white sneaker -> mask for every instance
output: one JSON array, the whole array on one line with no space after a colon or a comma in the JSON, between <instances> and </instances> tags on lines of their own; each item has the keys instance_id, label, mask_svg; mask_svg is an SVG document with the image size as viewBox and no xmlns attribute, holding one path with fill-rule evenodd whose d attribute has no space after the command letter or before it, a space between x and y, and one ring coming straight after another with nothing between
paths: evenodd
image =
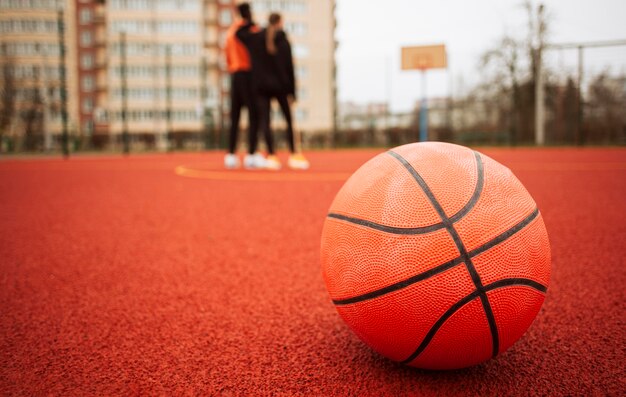
<instances>
[{"instance_id":1,"label":"white sneaker","mask_svg":"<svg viewBox=\"0 0 626 397\"><path fill-rule=\"evenodd\" d=\"M258 152L254 154L256 168L261 169L267 168L266 167L266 158L260 153Z\"/></svg>"},{"instance_id":2,"label":"white sneaker","mask_svg":"<svg viewBox=\"0 0 626 397\"><path fill-rule=\"evenodd\" d=\"M235 154L226 154L224 158L224 164L225 168L230 169L236 169L240 167L240 161L237 155Z\"/></svg>"},{"instance_id":3,"label":"white sneaker","mask_svg":"<svg viewBox=\"0 0 626 397\"><path fill-rule=\"evenodd\" d=\"M244 168L249 169L253 169L255 165L255 162L254 155L246 154L244 157L243 162Z\"/></svg>"},{"instance_id":4,"label":"white sneaker","mask_svg":"<svg viewBox=\"0 0 626 397\"><path fill-rule=\"evenodd\" d=\"M310 163L309 162L303 155L299 153L299 154L291 154L288 160L288 166L292 169L302 170L306 170L310 167Z\"/></svg>"},{"instance_id":5,"label":"white sneaker","mask_svg":"<svg viewBox=\"0 0 626 397\"><path fill-rule=\"evenodd\" d=\"M275 155L271 155L266 158L266 169L273 170L280 170L282 166L279 159Z\"/></svg>"},{"instance_id":6,"label":"white sneaker","mask_svg":"<svg viewBox=\"0 0 626 397\"><path fill-rule=\"evenodd\" d=\"M247 169L262 169L266 168L266 161L262 154L258 153L252 154L247 154L244 158L244 167Z\"/></svg>"}]
</instances>

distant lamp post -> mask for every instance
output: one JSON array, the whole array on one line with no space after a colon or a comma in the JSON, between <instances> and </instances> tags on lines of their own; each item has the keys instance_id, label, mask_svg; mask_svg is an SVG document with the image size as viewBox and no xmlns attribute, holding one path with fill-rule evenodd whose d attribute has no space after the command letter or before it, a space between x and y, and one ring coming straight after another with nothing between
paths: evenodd
<instances>
[{"instance_id":1,"label":"distant lamp post","mask_svg":"<svg viewBox=\"0 0 626 397\"><path fill-rule=\"evenodd\" d=\"M171 56L171 45L167 44L166 49L165 70L166 76L166 135L168 151L173 150L172 143L172 95Z\"/></svg>"},{"instance_id":2,"label":"distant lamp post","mask_svg":"<svg viewBox=\"0 0 626 397\"><path fill-rule=\"evenodd\" d=\"M60 89L62 128L62 144L63 156L68 159L69 156L69 146L68 123L67 100L67 81L66 76L65 39L64 12L62 7L60 7L57 16L58 41L59 49L59 61Z\"/></svg>"},{"instance_id":3,"label":"distant lamp post","mask_svg":"<svg viewBox=\"0 0 626 397\"><path fill-rule=\"evenodd\" d=\"M122 130L123 150L124 154L129 154L130 150L130 143L128 127L127 112L128 105L127 71L126 46L126 32L120 32L120 65L121 87L121 104L122 108L121 112L122 124Z\"/></svg>"},{"instance_id":4,"label":"distant lamp post","mask_svg":"<svg viewBox=\"0 0 626 397\"><path fill-rule=\"evenodd\" d=\"M202 132L204 145L204 149L210 149L210 140L209 125L210 121L208 117L207 101L208 99L207 74L208 70L206 58L204 55L201 59L200 71L201 75L201 106L202 126L203 124Z\"/></svg>"},{"instance_id":5,"label":"distant lamp post","mask_svg":"<svg viewBox=\"0 0 626 397\"><path fill-rule=\"evenodd\" d=\"M537 18L537 45L534 51L536 72L535 91L535 143L537 146L541 146L545 145L545 79L543 69L543 55L546 26L544 15L544 8L543 4L538 5Z\"/></svg>"},{"instance_id":6,"label":"distant lamp post","mask_svg":"<svg viewBox=\"0 0 626 397\"><path fill-rule=\"evenodd\" d=\"M215 135L215 122L213 112L218 106L218 102L214 92L209 89L207 75L209 71L208 62L204 56L201 61L201 83L202 87L201 92L201 112L203 120L204 149L211 149L211 137ZM215 141L214 144L215 148L219 148L219 142Z\"/></svg>"}]
</instances>

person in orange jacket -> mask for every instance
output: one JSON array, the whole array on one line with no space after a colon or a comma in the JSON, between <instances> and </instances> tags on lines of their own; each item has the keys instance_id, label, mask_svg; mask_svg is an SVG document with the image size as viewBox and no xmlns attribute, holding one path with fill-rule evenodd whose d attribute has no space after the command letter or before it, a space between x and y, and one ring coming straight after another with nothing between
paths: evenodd
<instances>
[{"instance_id":1,"label":"person in orange jacket","mask_svg":"<svg viewBox=\"0 0 626 397\"><path fill-rule=\"evenodd\" d=\"M230 131L228 152L225 157L224 162L226 168L232 169L240 167L240 162L235 152L239 133L240 114L243 107L247 107L249 118L248 154L244 158L244 167L249 169L260 168L265 168L265 158L256 152L258 139L257 135L259 118L256 100L256 91L254 79L252 73L252 65L249 52L245 46L236 36L237 30L242 26L252 23L252 15L250 3L240 3L237 8L240 17L232 24L227 33L225 49L228 70L231 75L231 84Z\"/></svg>"}]
</instances>

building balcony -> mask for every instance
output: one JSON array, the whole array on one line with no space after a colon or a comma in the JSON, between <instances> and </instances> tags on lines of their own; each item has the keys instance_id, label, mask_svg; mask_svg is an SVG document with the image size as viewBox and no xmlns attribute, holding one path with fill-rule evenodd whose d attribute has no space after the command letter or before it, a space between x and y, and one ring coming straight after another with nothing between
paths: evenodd
<instances>
[{"instance_id":1,"label":"building balcony","mask_svg":"<svg viewBox=\"0 0 626 397\"><path fill-rule=\"evenodd\" d=\"M105 6L97 6L95 10L94 9L93 22L95 24L100 24L104 25L106 22L106 11L104 7Z\"/></svg>"},{"instance_id":2,"label":"building balcony","mask_svg":"<svg viewBox=\"0 0 626 397\"><path fill-rule=\"evenodd\" d=\"M108 64L107 60L98 60L95 62L94 69L99 70L106 70L108 66Z\"/></svg>"},{"instance_id":3,"label":"building balcony","mask_svg":"<svg viewBox=\"0 0 626 397\"><path fill-rule=\"evenodd\" d=\"M107 42L106 38L100 38L96 37L96 38L94 41L94 47L97 48L105 48L107 44Z\"/></svg>"},{"instance_id":4,"label":"building balcony","mask_svg":"<svg viewBox=\"0 0 626 397\"><path fill-rule=\"evenodd\" d=\"M218 62L212 61L214 62L207 62L206 65L206 70L209 71L219 70L220 68L220 66L219 62Z\"/></svg>"},{"instance_id":5,"label":"building balcony","mask_svg":"<svg viewBox=\"0 0 626 397\"><path fill-rule=\"evenodd\" d=\"M96 93L100 94L106 92L108 92L109 88L107 83L106 81L104 82L98 82L96 85L95 89Z\"/></svg>"}]
</instances>

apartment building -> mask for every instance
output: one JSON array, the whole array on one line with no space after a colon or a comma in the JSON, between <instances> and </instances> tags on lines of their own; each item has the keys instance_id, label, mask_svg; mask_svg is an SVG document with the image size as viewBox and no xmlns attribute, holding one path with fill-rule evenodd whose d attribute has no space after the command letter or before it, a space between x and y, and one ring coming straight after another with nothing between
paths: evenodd
<instances>
[{"instance_id":1,"label":"apartment building","mask_svg":"<svg viewBox=\"0 0 626 397\"><path fill-rule=\"evenodd\" d=\"M105 13L108 39L107 70L108 105L107 113L109 135L118 137L122 130L122 107L120 33L126 32L126 66L128 110L128 128L131 133L155 134L164 138L168 132L175 133L200 132L205 127L208 112L219 131L228 128L230 77L226 69L224 51L226 33L235 18L234 7L238 2L231 0L107 0ZM335 0L255 0L251 2L256 21L263 24L270 12L281 12L285 21L285 26L293 45L298 85L298 101L295 111L295 117L300 129L308 133L322 132L327 133L334 128L336 104L334 17ZM168 100L171 105L171 119L168 124ZM167 58L168 47L172 57Z\"/></svg>"},{"instance_id":2,"label":"apartment building","mask_svg":"<svg viewBox=\"0 0 626 397\"><path fill-rule=\"evenodd\" d=\"M131 135L155 136L159 146L166 146L168 138L176 135L201 132L205 126L205 110L213 111L217 122L220 118L218 88L222 82L222 72L219 66L220 51L218 43L220 32L227 28L230 21L219 18L221 8L232 9L232 1L182 0L108 0L105 5L106 33L107 40L105 62L106 77L102 76L101 80L106 82L106 100L102 109L96 109L96 127L98 131L108 129L108 135L118 140L125 128ZM127 112L123 113L125 99Z\"/></svg>"},{"instance_id":3,"label":"apartment building","mask_svg":"<svg viewBox=\"0 0 626 397\"><path fill-rule=\"evenodd\" d=\"M59 27L65 30L64 39L75 36L73 20L74 10L71 4L55 0L0 0L0 89L2 96L0 103L0 134L2 147L18 145L25 146L16 148L32 150L52 149L61 131L61 101L60 44ZM76 95L70 94L77 91L75 74L67 73L67 81L69 130L76 132L79 126L74 122L78 119ZM65 46L66 51L65 60L68 70L76 66L76 55L75 46L66 41Z\"/></svg>"},{"instance_id":4,"label":"apartment building","mask_svg":"<svg viewBox=\"0 0 626 397\"><path fill-rule=\"evenodd\" d=\"M235 0L0 0L0 40L3 63L12 62L20 76L24 76L20 84L40 87L45 116L46 145L50 148L61 127L58 103L60 99L58 10L63 9L65 33L67 84L70 133L98 147L120 144L126 131L134 143L144 142L162 148L168 147L176 136L197 136L209 130L209 123L218 133L228 128L230 78L225 66L224 47L226 32L234 20ZM328 132L334 128L336 91L335 77L334 0L253 0L252 4L257 20L264 24L270 11L282 13L293 45L298 85L298 100L295 115L299 128L307 133ZM13 135L23 135L28 127L14 118L10 130ZM33 103L31 96L22 93L26 103Z\"/></svg>"}]
</instances>

